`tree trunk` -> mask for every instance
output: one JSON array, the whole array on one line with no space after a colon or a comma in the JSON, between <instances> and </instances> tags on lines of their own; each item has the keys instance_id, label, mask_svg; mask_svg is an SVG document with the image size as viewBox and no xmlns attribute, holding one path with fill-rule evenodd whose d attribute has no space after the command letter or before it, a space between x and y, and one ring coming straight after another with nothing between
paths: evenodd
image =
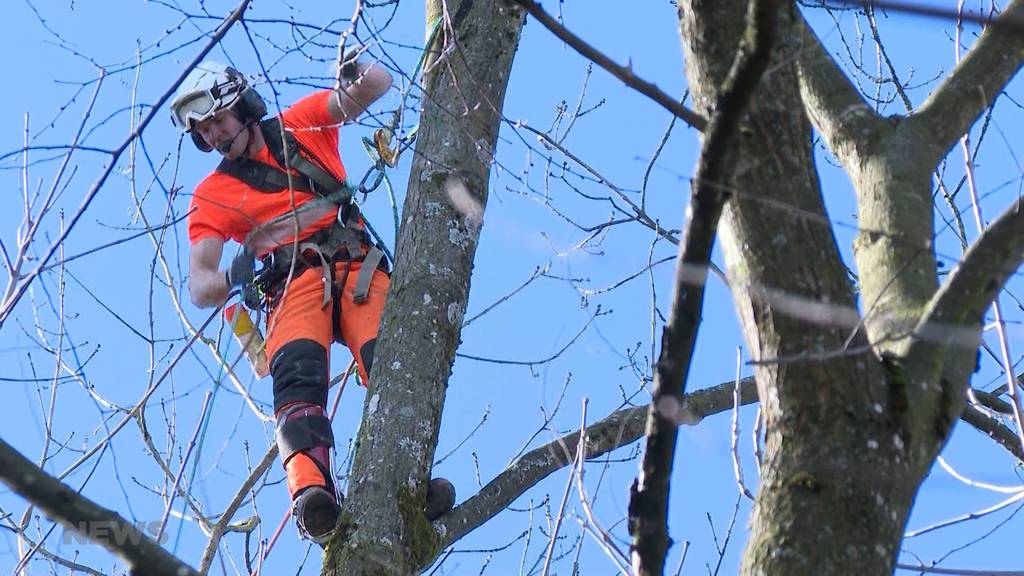
<instances>
[{"instance_id":1,"label":"tree trunk","mask_svg":"<svg viewBox=\"0 0 1024 576\"><path fill-rule=\"evenodd\" d=\"M905 396L889 393L902 381L876 357L859 329L855 295L835 242L823 202L813 156L811 125L803 109L792 48L781 47L752 105L737 158L737 188L724 213L719 230L731 287L753 361L757 361L756 376L767 432L763 473L742 568L744 574L883 574L892 572L907 515L924 470L906 458L902 424L907 408ZM680 21L690 84L699 110L712 103L729 66L742 26L746 2L735 0L681 2ZM799 15L793 7L781 15L779 38L792 40L791 25Z\"/></svg>"},{"instance_id":2,"label":"tree trunk","mask_svg":"<svg viewBox=\"0 0 1024 576\"><path fill-rule=\"evenodd\" d=\"M508 78L524 19L520 9L507 6L499 0L448 2L443 13L440 0L427 1L428 35L437 17L444 18L425 63L423 107L415 153L404 207L392 284L376 350L343 518L348 529L327 548L324 575L411 574L436 559L441 539L423 515L425 486L430 474L447 384L467 303L472 265L487 197L490 172Z\"/></svg>"}]
</instances>

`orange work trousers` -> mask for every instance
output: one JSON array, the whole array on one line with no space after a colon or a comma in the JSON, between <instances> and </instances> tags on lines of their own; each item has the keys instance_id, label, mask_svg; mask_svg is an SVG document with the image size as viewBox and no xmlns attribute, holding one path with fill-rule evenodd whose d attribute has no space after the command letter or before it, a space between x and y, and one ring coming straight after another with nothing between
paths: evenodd
<instances>
[{"instance_id":1,"label":"orange work trousers","mask_svg":"<svg viewBox=\"0 0 1024 576\"><path fill-rule=\"evenodd\" d=\"M330 301L324 307L324 271L319 267L310 268L291 280L280 299L268 316L266 345L268 358L272 363L276 353L282 346L297 340L311 340L320 344L329 352L331 344L335 339L333 315L337 309L340 341L344 342L350 350L357 364L359 376L364 384L368 382L368 366L363 357L364 346L376 339L390 282L388 274L379 269L375 269L366 299L357 303L352 297L363 262L335 262L335 283L345 282L338 302ZM345 267L350 267L346 275Z\"/></svg>"}]
</instances>

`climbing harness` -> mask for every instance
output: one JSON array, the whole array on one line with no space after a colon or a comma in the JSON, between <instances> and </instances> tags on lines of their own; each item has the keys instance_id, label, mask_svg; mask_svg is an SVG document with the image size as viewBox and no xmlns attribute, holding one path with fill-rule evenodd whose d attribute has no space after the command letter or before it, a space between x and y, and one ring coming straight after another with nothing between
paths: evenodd
<instances>
[{"instance_id":1,"label":"climbing harness","mask_svg":"<svg viewBox=\"0 0 1024 576\"><path fill-rule=\"evenodd\" d=\"M242 181L261 192L273 193L288 189L309 193L338 206L337 217L332 225L316 232L306 239L281 246L262 258L263 267L256 276L255 286L263 297L261 301L272 309L283 293L284 281L289 277L297 277L309 268L320 267L324 276L324 308L334 299L336 305L344 285L336 286L333 262L349 262L343 273L347 276L351 262L362 261L353 296L357 303L366 299L374 270L379 268L386 272L388 268L381 246L371 240L358 207L352 200L353 189L308 158L301 145L290 132L283 129L277 117L262 121L259 126L269 151L279 165L296 170L298 175L246 158L233 160L223 159L216 170ZM246 305L258 309L261 304L248 297Z\"/></svg>"}]
</instances>

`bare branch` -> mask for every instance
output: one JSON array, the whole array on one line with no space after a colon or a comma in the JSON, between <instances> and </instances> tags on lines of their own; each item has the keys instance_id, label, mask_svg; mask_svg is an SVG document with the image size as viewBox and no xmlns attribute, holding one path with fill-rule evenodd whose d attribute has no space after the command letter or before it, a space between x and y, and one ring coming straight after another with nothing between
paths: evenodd
<instances>
[{"instance_id":1,"label":"bare branch","mask_svg":"<svg viewBox=\"0 0 1024 576\"><path fill-rule=\"evenodd\" d=\"M997 419L987 415L984 411L976 407L968 405L961 416L962 421L966 422L982 433L988 436L998 443L1017 458L1020 462L1024 462L1024 450L1016 433L1004 425Z\"/></svg>"},{"instance_id":2,"label":"bare branch","mask_svg":"<svg viewBox=\"0 0 1024 576\"><path fill-rule=\"evenodd\" d=\"M1024 570L1020 571L1014 570L1005 571L995 570L976 570L956 568L950 568L932 567L921 565L903 564L901 563L896 565L896 569L931 574L943 574L959 576L1024 576Z\"/></svg>"},{"instance_id":3,"label":"bare branch","mask_svg":"<svg viewBox=\"0 0 1024 576\"><path fill-rule=\"evenodd\" d=\"M640 576L662 573L669 542L667 527L669 481L674 458L678 423L675 416L683 410L682 402L703 306L704 285L714 239L724 204L728 198L735 167L730 162L743 115L771 59L778 12L782 4L779 0L750 0L746 17L746 29L740 41L730 72L717 96L715 110L706 130L687 215L683 241L680 246L673 298L668 320L662 334L662 347L655 371L651 405L647 418L647 441L640 474L632 486L629 508L629 529L632 539L633 570ZM696 278L693 270L702 272Z\"/></svg>"},{"instance_id":4,"label":"bare branch","mask_svg":"<svg viewBox=\"0 0 1024 576\"><path fill-rule=\"evenodd\" d=\"M597 64L630 87L647 96L692 127L704 132L707 122L705 118L681 105L678 100L661 91L657 86L636 76L630 66L620 66L605 55L574 34L545 12L539 4L531 0L511 0L523 8L556 36L564 41L581 55Z\"/></svg>"},{"instance_id":5,"label":"bare branch","mask_svg":"<svg viewBox=\"0 0 1024 576\"><path fill-rule=\"evenodd\" d=\"M442 547L452 544L502 511L527 489L556 471L572 464L580 436L578 430L531 451L517 460L491 481L480 491L437 522L444 528ZM642 437L649 404L620 410L589 426L586 431L586 459L592 460L620 447L630 444ZM713 387L696 391L684 397L687 413L693 416L694 424L708 416L728 411L733 405L734 380ZM757 391L753 376L740 380L740 405L747 405L757 401Z\"/></svg>"},{"instance_id":6,"label":"bare branch","mask_svg":"<svg viewBox=\"0 0 1024 576\"><path fill-rule=\"evenodd\" d=\"M123 142L111 153L111 157L101 175L95 180L66 227L45 252L39 261L39 265L0 303L0 326L1 328L28 287L40 274L88 208L112 172L116 169L120 156L142 133L155 116L163 113L163 106L192 69L217 45L233 24L241 19L251 0L242 0L238 7L226 18L211 37L208 43L181 73L172 84L156 101L149 112Z\"/></svg>"},{"instance_id":7,"label":"bare branch","mask_svg":"<svg viewBox=\"0 0 1024 576\"><path fill-rule=\"evenodd\" d=\"M995 100L1024 63L1024 35L1018 30L1014 32L1008 23L1024 21L1024 0L1014 0L1000 17L980 37L974 46L939 87L920 108L918 112L909 117L907 127L917 130L920 142L929 145L936 160L945 154Z\"/></svg>"},{"instance_id":8,"label":"bare branch","mask_svg":"<svg viewBox=\"0 0 1024 576\"><path fill-rule=\"evenodd\" d=\"M211 566L223 535L231 529L230 522L246 496L255 484L257 480L265 474L277 456L279 451L277 443L271 443L263 458L251 472L223 513L217 523L212 527L209 541L201 557L199 570L202 574L206 574Z\"/></svg>"},{"instance_id":9,"label":"bare branch","mask_svg":"<svg viewBox=\"0 0 1024 576\"><path fill-rule=\"evenodd\" d=\"M1024 262L1024 201L1019 199L992 222L966 252L959 265L935 294L928 305L916 329L920 342L932 346L940 336L935 331L946 333L953 327L964 327L980 331L983 315L1011 276Z\"/></svg>"},{"instance_id":10,"label":"bare branch","mask_svg":"<svg viewBox=\"0 0 1024 576\"><path fill-rule=\"evenodd\" d=\"M42 510L50 517L68 528L92 538L125 561L132 568L131 575L178 576L200 576L197 572L169 553L117 513L99 506L36 466L4 441L0 439L0 479L15 492L24 497ZM100 528L107 538L96 538Z\"/></svg>"},{"instance_id":11,"label":"bare branch","mask_svg":"<svg viewBox=\"0 0 1024 576\"><path fill-rule=\"evenodd\" d=\"M1024 17L1019 15L1011 18L994 18L985 12L966 11L959 13L955 8L929 5L890 0L827 0L826 4L841 6L860 6L885 10L887 12L899 12L947 20L960 19L978 24L995 26L1011 32L1018 32L1024 31Z\"/></svg>"},{"instance_id":12,"label":"bare branch","mask_svg":"<svg viewBox=\"0 0 1024 576\"><path fill-rule=\"evenodd\" d=\"M799 38L795 56L800 79L800 89L807 113L834 153L847 166L857 166L857 158L864 152L857 148L871 141L868 135L883 128L882 119L869 105L828 54L815 33L802 16L796 16L793 34Z\"/></svg>"},{"instance_id":13,"label":"bare branch","mask_svg":"<svg viewBox=\"0 0 1024 576\"><path fill-rule=\"evenodd\" d=\"M81 572L90 576L105 576L105 574L85 565L69 560L51 552L24 534L22 530L16 526L6 527L15 532L19 539L23 539L29 548L49 560L70 569L72 575L76 572Z\"/></svg>"}]
</instances>

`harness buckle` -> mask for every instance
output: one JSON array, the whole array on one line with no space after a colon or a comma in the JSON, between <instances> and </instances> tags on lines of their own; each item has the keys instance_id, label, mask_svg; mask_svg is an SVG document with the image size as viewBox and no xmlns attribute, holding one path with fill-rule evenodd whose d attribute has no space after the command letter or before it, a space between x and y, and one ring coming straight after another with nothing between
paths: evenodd
<instances>
[{"instance_id":1,"label":"harness buckle","mask_svg":"<svg viewBox=\"0 0 1024 576\"><path fill-rule=\"evenodd\" d=\"M339 204L336 216L336 222L343 228L347 227L346 219L347 221L347 212L346 208L348 205L348 203L342 203L344 204Z\"/></svg>"}]
</instances>

